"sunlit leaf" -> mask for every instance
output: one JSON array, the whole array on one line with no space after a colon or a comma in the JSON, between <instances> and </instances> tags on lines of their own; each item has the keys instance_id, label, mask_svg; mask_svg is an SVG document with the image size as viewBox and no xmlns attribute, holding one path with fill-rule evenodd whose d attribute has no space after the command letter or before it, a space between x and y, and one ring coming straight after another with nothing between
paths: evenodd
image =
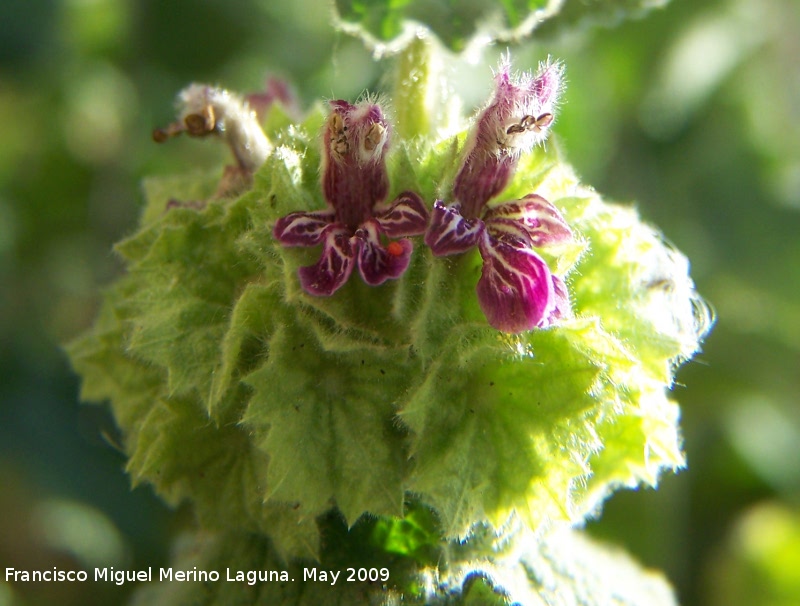
<instances>
[{"instance_id":1,"label":"sunlit leaf","mask_svg":"<svg viewBox=\"0 0 800 606\"><path fill-rule=\"evenodd\" d=\"M340 26L363 37L372 45L395 47L412 34L415 24L421 24L432 30L450 49L461 51L479 37L505 41L522 38L543 27L551 32L556 29L582 27L593 24L613 24L627 17L636 17L653 8L664 6L668 0L597 0L590 2L575 0L471 0L455 3L443 0L336 0L335 4Z\"/></svg>"}]
</instances>

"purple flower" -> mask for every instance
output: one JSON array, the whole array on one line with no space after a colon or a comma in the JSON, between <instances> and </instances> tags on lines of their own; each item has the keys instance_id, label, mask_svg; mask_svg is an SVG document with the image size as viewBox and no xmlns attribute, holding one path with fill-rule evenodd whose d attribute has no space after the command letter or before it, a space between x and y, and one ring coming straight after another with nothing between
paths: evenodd
<instances>
[{"instance_id":1,"label":"purple flower","mask_svg":"<svg viewBox=\"0 0 800 606\"><path fill-rule=\"evenodd\" d=\"M278 220L273 231L277 240L286 246L314 246L321 243L323 248L320 260L315 265L299 268L300 283L309 294L327 297L343 286L356 266L366 284L377 285L391 278L398 278L408 267L413 246L406 237L424 233L428 219L428 213L422 200L415 192L402 192L392 203L384 203L389 187L385 158L389 140L389 126L379 105L367 102L353 105L345 101L333 101L331 113L323 133L322 189L329 207L324 210L292 213ZM400 238L384 245L382 236L389 239Z\"/></svg>"},{"instance_id":2,"label":"purple flower","mask_svg":"<svg viewBox=\"0 0 800 606\"><path fill-rule=\"evenodd\" d=\"M562 67L558 64L544 63L536 76L511 77L509 61L505 59L496 76L496 91L489 105L482 111L468 141L463 163L455 179L453 192L457 201L449 206L437 200L434 204L425 240L435 256L443 256L461 253L477 246L483 260L482 273L477 285L479 305L492 326L505 332L516 333L548 325L571 314L566 285L559 277L552 275L545 261L533 250L571 240L572 232L559 211L543 197L532 193L521 199L488 205L490 199L503 191L513 175L520 155L545 139L553 118L558 95L562 86Z\"/></svg>"}]
</instances>

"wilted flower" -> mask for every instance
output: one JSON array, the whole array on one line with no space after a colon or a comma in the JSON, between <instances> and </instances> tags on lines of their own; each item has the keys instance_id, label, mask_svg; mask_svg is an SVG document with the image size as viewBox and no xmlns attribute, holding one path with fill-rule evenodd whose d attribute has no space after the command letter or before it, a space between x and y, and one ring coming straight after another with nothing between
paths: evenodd
<instances>
[{"instance_id":1,"label":"wilted flower","mask_svg":"<svg viewBox=\"0 0 800 606\"><path fill-rule=\"evenodd\" d=\"M429 216L421 198L414 192L404 191L391 204L384 203L389 187L385 158L389 142L390 128L379 105L368 102L353 105L345 101L333 101L331 113L323 133L322 189L329 208L320 211L294 212L277 221L273 234L284 246L312 246L323 243L322 255L317 264L300 268L299 273L302 286L310 294L324 296L331 295L345 283L356 265L366 284L377 285L391 278L398 278L407 268L413 246L409 239L394 240L384 245L381 238L403 238L424 233Z\"/></svg>"},{"instance_id":2,"label":"wilted flower","mask_svg":"<svg viewBox=\"0 0 800 606\"><path fill-rule=\"evenodd\" d=\"M562 69L559 63L543 63L535 76L512 77L509 62L506 58L495 76L496 91L488 106L482 111L470 136L462 165L455 179L453 191L456 200L451 206L436 200L425 241L436 256L443 256L461 253L478 246L483 262L482 274L477 285L479 303L490 324L503 331L514 333L544 326L570 313L568 293L562 280L551 273L546 263L533 249L567 241L572 238L572 232L559 212L552 204L537 194L529 194L522 199L488 205L489 200L505 188L515 171L520 154L543 142L553 121L556 102L562 86Z\"/></svg>"},{"instance_id":3,"label":"wilted flower","mask_svg":"<svg viewBox=\"0 0 800 606\"><path fill-rule=\"evenodd\" d=\"M224 198L239 194L251 186L254 173L265 161L272 149L271 144L260 125L258 114L246 99L228 90L203 84L194 83L179 92L177 103L178 120L164 128L153 130L153 139L160 143L183 133L193 137L217 136L225 141L236 159L236 165L226 166L213 198ZM166 208L179 207L203 209L209 200L181 200L171 199Z\"/></svg>"},{"instance_id":4,"label":"wilted flower","mask_svg":"<svg viewBox=\"0 0 800 606\"><path fill-rule=\"evenodd\" d=\"M159 143L184 132L193 137L204 137L212 134L223 137L236 159L240 170L252 173L263 164L271 150L271 146L258 121L257 114L246 101L239 96L227 90L202 84L191 84L178 94L178 108L179 120L164 129L156 129L153 133L153 138Z\"/></svg>"}]
</instances>

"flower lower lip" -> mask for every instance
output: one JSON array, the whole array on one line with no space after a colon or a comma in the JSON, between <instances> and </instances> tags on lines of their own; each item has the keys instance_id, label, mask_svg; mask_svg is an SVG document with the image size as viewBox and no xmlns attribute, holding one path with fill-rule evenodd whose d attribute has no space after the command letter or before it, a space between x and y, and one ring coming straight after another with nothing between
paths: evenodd
<instances>
[{"instance_id":1,"label":"flower lower lip","mask_svg":"<svg viewBox=\"0 0 800 606\"><path fill-rule=\"evenodd\" d=\"M490 324L499 330L515 333L547 325L552 321L570 314L568 296L561 280L551 274L545 262L533 249L564 242L572 238L572 233L563 217L551 203L536 194L530 194L519 200L503 202L484 209L481 220L462 217L458 203L447 207L440 201L435 202L425 241L436 257L462 253L478 246L483 260L482 274L477 286L479 303Z\"/></svg>"},{"instance_id":2,"label":"flower lower lip","mask_svg":"<svg viewBox=\"0 0 800 606\"><path fill-rule=\"evenodd\" d=\"M314 246L322 243L324 249L317 264L299 269L302 287L310 294L318 296L329 296L344 285L354 268L358 267L361 277L369 285L379 285L387 280L399 278L408 266L413 247L407 236L422 235L428 223L428 213L421 198L415 193L408 191L399 195L391 204L374 206L373 214L354 229L339 221L336 212L332 209L317 211L292 213L278 220L273 230L274 237L285 246ZM395 239L384 246L382 242L383 237Z\"/></svg>"}]
</instances>

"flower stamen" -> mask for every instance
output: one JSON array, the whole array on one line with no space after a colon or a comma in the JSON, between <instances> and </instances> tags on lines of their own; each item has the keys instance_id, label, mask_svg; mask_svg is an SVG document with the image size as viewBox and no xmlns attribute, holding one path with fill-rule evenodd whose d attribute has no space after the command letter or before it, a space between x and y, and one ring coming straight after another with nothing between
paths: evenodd
<instances>
[{"instance_id":1,"label":"flower stamen","mask_svg":"<svg viewBox=\"0 0 800 606\"><path fill-rule=\"evenodd\" d=\"M329 120L330 138L330 149L333 156L337 161L342 161L349 152L349 144L346 135L347 128L344 124L342 117L339 113L333 112Z\"/></svg>"},{"instance_id":2,"label":"flower stamen","mask_svg":"<svg viewBox=\"0 0 800 606\"><path fill-rule=\"evenodd\" d=\"M508 127L505 134L519 134L527 131L531 132L540 133L545 128L552 124L554 117L552 113L547 112L535 117L532 115L525 115L518 124L514 124Z\"/></svg>"}]
</instances>

